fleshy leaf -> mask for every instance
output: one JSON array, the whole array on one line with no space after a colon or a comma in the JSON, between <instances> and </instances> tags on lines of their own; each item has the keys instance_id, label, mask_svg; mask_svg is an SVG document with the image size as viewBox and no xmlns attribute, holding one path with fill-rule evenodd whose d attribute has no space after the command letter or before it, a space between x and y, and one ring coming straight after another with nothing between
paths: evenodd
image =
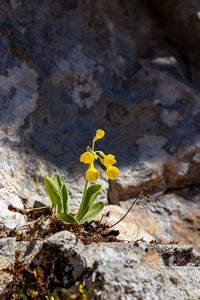
<instances>
[{"instance_id":1,"label":"fleshy leaf","mask_svg":"<svg viewBox=\"0 0 200 300\"><path fill-rule=\"evenodd\" d=\"M85 223L86 222L90 222L97 216L98 216L103 209L105 204L103 203L105 202L100 201L95 203L89 208L89 209L85 215L80 219L78 223L81 224Z\"/></svg>"},{"instance_id":2,"label":"fleshy leaf","mask_svg":"<svg viewBox=\"0 0 200 300\"><path fill-rule=\"evenodd\" d=\"M79 210L75 217L78 221L83 218L83 217L87 212L90 207L91 207L102 188L102 185L100 184L92 184L87 190L85 198L83 203L81 203Z\"/></svg>"},{"instance_id":3,"label":"fleshy leaf","mask_svg":"<svg viewBox=\"0 0 200 300\"><path fill-rule=\"evenodd\" d=\"M56 218L57 216L57 218L62 220L68 223L77 223L76 219L71 215L66 213L60 213L62 214L57 214Z\"/></svg>"},{"instance_id":4,"label":"fleshy leaf","mask_svg":"<svg viewBox=\"0 0 200 300\"><path fill-rule=\"evenodd\" d=\"M62 187L61 191L62 197L62 212L64 213L68 213L69 207L69 195L68 190L66 184L63 184Z\"/></svg>"},{"instance_id":5,"label":"fleshy leaf","mask_svg":"<svg viewBox=\"0 0 200 300\"><path fill-rule=\"evenodd\" d=\"M61 213L62 207L61 199L59 189L58 191L57 187L52 179L46 175L44 175L43 178L45 182L45 183L49 198L51 202L51 204L56 204L58 209L58 213Z\"/></svg>"},{"instance_id":6,"label":"fleshy leaf","mask_svg":"<svg viewBox=\"0 0 200 300\"><path fill-rule=\"evenodd\" d=\"M62 186L62 182L59 174L55 173L56 174L53 174L51 178L59 191L61 190Z\"/></svg>"}]
</instances>

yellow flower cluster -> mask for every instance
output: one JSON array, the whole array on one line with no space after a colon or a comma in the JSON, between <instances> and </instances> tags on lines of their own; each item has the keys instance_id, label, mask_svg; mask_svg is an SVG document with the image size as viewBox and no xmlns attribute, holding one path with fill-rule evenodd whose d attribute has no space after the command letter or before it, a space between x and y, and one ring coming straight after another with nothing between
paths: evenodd
<instances>
[{"instance_id":1,"label":"yellow flower cluster","mask_svg":"<svg viewBox=\"0 0 200 300\"><path fill-rule=\"evenodd\" d=\"M92 149L90 151L90 149L85 152L81 155L80 160L81 162L86 164L90 164L90 166L86 173L86 179L87 181L92 180L97 180L99 175L100 175L98 170L94 167L94 160L99 158L101 162L106 168L106 175L107 175L109 179L114 180L116 177L120 172L118 168L114 166L113 165L117 162L114 155L110 154L106 155L101 151L94 151L94 147L95 141L104 137L105 133L102 129L98 129L94 138L93 141Z\"/></svg>"}]
</instances>

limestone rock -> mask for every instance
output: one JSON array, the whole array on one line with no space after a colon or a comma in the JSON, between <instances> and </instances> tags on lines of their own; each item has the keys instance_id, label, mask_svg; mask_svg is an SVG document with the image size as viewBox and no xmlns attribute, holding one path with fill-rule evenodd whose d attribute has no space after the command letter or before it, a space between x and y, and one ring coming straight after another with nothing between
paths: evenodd
<instances>
[{"instance_id":1,"label":"limestone rock","mask_svg":"<svg viewBox=\"0 0 200 300\"><path fill-rule=\"evenodd\" d=\"M136 220L135 216L134 211L130 213L123 220L113 227L111 227L115 230L119 230L119 235L116 237L120 239L120 240L129 241L135 241L140 239L144 239L145 241L149 242L155 238L151 231L147 230L149 229L142 225L144 224L138 220ZM109 205L105 206L103 211L101 215L96 218L99 222L102 218L103 222L107 221L105 222L110 226L114 225L117 221L118 221L126 214L127 210L127 209L124 208L117 205ZM152 218L149 223L150 224L152 225ZM141 214L141 219L143 218L143 214ZM107 218L106 215L109 214ZM103 214L103 219L102 217Z\"/></svg>"},{"instance_id":2,"label":"limestone rock","mask_svg":"<svg viewBox=\"0 0 200 300\"><path fill-rule=\"evenodd\" d=\"M13 279L13 275L9 272L6 270L10 267L14 266L15 260L15 255L16 239L14 238L3 238L1 239L0 240L0 291L1 299L6 299L6 293L5 291L7 286L11 283Z\"/></svg>"},{"instance_id":3,"label":"limestone rock","mask_svg":"<svg viewBox=\"0 0 200 300\"><path fill-rule=\"evenodd\" d=\"M181 217L175 220L175 211L173 227L171 221L164 223L165 209L169 209L168 202L175 206L179 206L179 201L172 196L171 203L166 196L158 197L173 189L196 186L200 183L199 164L199 129L200 125L199 66L199 23L198 2L193 0L180 0L172 4L172 0L160 1L125 0L121 1L72 1L54 0L28 2L11 0L0 2L0 158L1 168L5 175L19 186L19 191L28 195L27 206L33 206L36 201L48 205L48 198L44 187L43 174L51 175L55 172L59 172L69 188L71 206L77 207L80 203L84 186L86 166L80 164L80 156L91 142L96 130L100 127L106 131L105 138L96 144L98 149L116 156L121 173L117 180L108 182L103 169L98 165L102 175L100 181L104 186L103 192L98 199L114 204L136 197L141 190L147 190L155 201L161 201L162 211L160 218L155 217L154 225L149 225L153 233L160 228L157 219L161 225L163 236L171 238L173 233L171 228L180 233L186 241L196 244L195 240L187 239L181 227L187 227L190 232L199 225L192 225ZM7 196L1 196L0 202L7 215L7 207L10 202L22 208L21 200L12 193ZM12 213L11 222L6 218L12 227L23 223L18 214ZM147 217L152 217L151 212L155 207L152 203L143 220L144 227L148 225ZM192 214L196 219L189 222L198 224L199 207L196 203ZM191 235L196 239L197 234Z\"/></svg>"},{"instance_id":4,"label":"limestone rock","mask_svg":"<svg viewBox=\"0 0 200 300\"><path fill-rule=\"evenodd\" d=\"M20 208L24 209L24 203L23 203L25 195L22 194L17 187L16 183L5 177L3 173L0 173L0 223L3 223L6 227L14 229L15 227L24 225L27 223L26 220L25 216L17 212L9 210L9 206L12 205L13 207Z\"/></svg>"},{"instance_id":5,"label":"limestone rock","mask_svg":"<svg viewBox=\"0 0 200 300\"><path fill-rule=\"evenodd\" d=\"M6 136L10 136L10 139L16 139L16 131L23 125L25 120L28 115L36 109L36 101L38 96L37 89L38 88L37 81L38 76L35 70L31 68L23 61L20 67L15 66L7 69L8 75L0 75L0 122L1 128L0 135L0 139L2 139Z\"/></svg>"},{"instance_id":6,"label":"limestone rock","mask_svg":"<svg viewBox=\"0 0 200 300\"><path fill-rule=\"evenodd\" d=\"M65 232L61 232L43 242L39 242L39 247L34 247L29 243L20 243L20 249L24 248L23 255L19 258L26 261L26 256L32 257L31 263L31 267L40 266L46 273L49 270L56 272L55 275L62 279L63 288L74 286L77 279L90 289L90 299L134 299L148 299L152 297L157 300L161 298L166 299L180 299L184 298L197 300L199 295L200 255L189 246L177 245L163 245L149 244L140 242L118 243L93 243L89 245L84 245L80 242L77 242L73 234ZM9 286L6 287L7 295L9 297ZM15 249L13 244L13 251Z\"/></svg>"},{"instance_id":7,"label":"limestone rock","mask_svg":"<svg viewBox=\"0 0 200 300\"><path fill-rule=\"evenodd\" d=\"M148 202L145 199L140 201L140 205L135 205L124 219L112 229L119 230L120 234L118 237L123 240L130 241L135 241L139 239L142 239L149 242L155 239L164 243L169 243L192 244L197 251L200 251L199 235L200 225L200 190L196 187L181 189L173 192L169 192L164 195L158 196L156 200ZM102 214L105 216L109 211L109 217L102 219L105 221L111 226L123 217L135 199L135 198L125 201L120 201L121 206L111 205L105 206ZM101 219L100 215L97 219Z\"/></svg>"},{"instance_id":8,"label":"limestone rock","mask_svg":"<svg viewBox=\"0 0 200 300\"><path fill-rule=\"evenodd\" d=\"M199 183L200 173L200 145L198 141L199 137L197 134L196 140L196 144L195 142L191 144L186 145L181 149L174 155L173 155L166 161L165 168L165 174L168 187L172 188L177 187L184 187L189 185L192 181L194 185Z\"/></svg>"},{"instance_id":9,"label":"limestone rock","mask_svg":"<svg viewBox=\"0 0 200 300\"><path fill-rule=\"evenodd\" d=\"M90 142L97 129L102 127L107 132L104 141L99 141L97 147L116 156L121 170L119 181L107 183L104 175L101 180L105 187L102 198L106 203L107 193L113 203L132 197L145 187L152 193L156 194L165 191L169 183L178 184L182 177L170 167L171 155L175 159L179 152L189 144L194 148L198 140L194 138L199 130L200 97L188 80L187 65L179 54L176 48L166 42L164 33L152 12L152 6L161 12L170 8L168 0L165 5L153 0L152 5L140 0L116 2L81 1L69 2L48 0L44 3L30 3L13 1L0 3L0 33L2 44L2 53L0 59L0 96L2 100L0 106L1 139L0 143L1 163L3 171L13 178L29 197L29 206L38 201L48 204L48 200L44 189L43 174L51 175L55 171L60 172L64 181L68 184L72 203L75 207L80 203L84 182L85 167L80 164L79 157ZM198 163L195 158L192 163L191 175L187 175L187 184L193 184L198 181L193 172L198 169ZM178 167L180 169L187 154L183 152ZM167 175L164 173L167 160ZM180 12L184 15L185 5ZM196 6L194 15L198 16ZM185 18L189 21L189 13ZM185 1L178 1L179 5ZM196 22L192 19L192 25Z\"/></svg>"},{"instance_id":10,"label":"limestone rock","mask_svg":"<svg viewBox=\"0 0 200 300\"><path fill-rule=\"evenodd\" d=\"M190 73L191 80L195 82L198 86L199 76L199 55L198 51L200 43L200 37L199 22L200 18L199 7L199 2L195 0L188 1L184 0L179 0L174 3L172 0L162 1L156 0L152 0L152 7L155 13L157 18L162 25L165 31L167 37L179 50L188 60L188 69Z\"/></svg>"},{"instance_id":11,"label":"limestone rock","mask_svg":"<svg viewBox=\"0 0 200 300\"><path fill-rule=\"evenodd\" d=\"M172 242L179 242L182 244L192 244L198 252L200 249L199 237L200 223L200 207L199 203L200 196L200 192L198 188L192 187L194 188L187 188L178 190L173 192L169 192L164 195L160 195L156 200L149 203L145 201L141 201L139 206L135 205L127 217L123 221L124 226L129 228L132 226L133 229L136 223L135 234L139 233L145 240L149 241L148 236L149 234L152 240L155 239L160 240L165 243ZM127 201L120 201L120 205L127 211L134 199ZM131 239L131 235L127 230L127 234Z\"/></svg>"}]
</instances>

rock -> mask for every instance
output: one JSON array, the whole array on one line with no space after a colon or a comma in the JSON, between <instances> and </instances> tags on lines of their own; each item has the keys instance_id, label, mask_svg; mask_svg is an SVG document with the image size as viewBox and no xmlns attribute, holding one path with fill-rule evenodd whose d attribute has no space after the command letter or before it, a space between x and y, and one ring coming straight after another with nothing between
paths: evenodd
<instances>
[{"instance_id":1,"label":"rock","mask_svg":"<svg viewBox=\"0 0 200 300\"><path fill-rule=\"evenodd\" d=\"M192 181L194 185L199 183L200 173L199 168L200 170L200 146L198 142L198 135L196 139L197 142L190 143L183 148L178 151L176 151L178 152L167 159L165 166L165 174L168 188L181 187L189 186Z\"/></svg>"},{"instance_id":2,"label":"rock","mask_svg":"<svg viewBox=\"0 0 200 300\"><path fill-rule=\"evenodd\" d=\"M37 89L38 89L37 80L38 76L35 70L30 68L24 61L20 67L15 66L7 69L8 75L0 75L0 87L1 85L0 94L1 99L0 104L0 115L1 125L0 140L7 136L9 136L11 140L16 139L16 131L23 125L25 120L28 115L36 109L36 101L38 96Z\"/></svg>"},{"instance_id":3,"label":"rock","mask_svg":"<svg viewBox=\"0 0 200 300\"><path fill-rule=\"evenodd\" d=\"M15 227L25 225L27 222L25 216L17 212L9 210L9 206L13 206L17 208L24 208L24 203L25 199L22 198L26 196L22 192L21 194L18 186L17 188L17 184L12 180L5 177L3 173L1 173L0 176L0 223L2 223L8 228L14 229Z\"/></svg>"},{"instance_id":4,"label":"rock","mask_svg":"<svg viewBox=\"0 0 200 300\"><path fill-rule=\"evenodd\" d=\"M3 238L1 239L0 240L0 254L1 258L0 263L1 261L0 267L1 269L5 269L9 267L14 265L15 259L15 255L16 239L14 238Z\"/></svg>"},{"instance_id":5,"label":"rock","mask_svg":"<svg viewBox=\"0 0 200 300\"><path fill-rule=\"evenodd\" d=\"M73 234L65 232L60 232L43 242L39 242L39 247L34 247L31 251L30 243L20 243L20 246L29 251L24 251L21 259L26 261L26 256L30 256L33 250L32 261L29 268L34 268L38 265L47 275L49 269L58 278L62 280L62 285L60 291L66 291L66 288L73 287L76 281L78 280L90 289L89 295L90 299L101 299L105 298L110 299L147 299L151 297L154 299L173 299L177 298L198 299L200 286L198 281L200 270L200 254L193 250L192 246L174 245L163 245L149 244L141 242L117 243L93 243L89 245L83 245L81 241L76 242ZM8 297L11 291L7 288ZM53 288L56 289L56 282Z\"/></svg>"},{"instance_id":6,"label":"rock","mask_svg":"<svg viewBox=\"0 0 200 300\"><path fill-rule=\"evenodd\" d=\"M135 75L137 84L142 82L144 86L148 88L150 78L156 82L156 87L155 92L159 98L156 99L152 98L152 102L142 101L138 105L134 103L134 105L128 104L129 117L137 120L141 127L137 129L137 133L146 127L149 122L149 128L158 134L146 134L145 130L140 132L143 137L137 137L135 132L135 142L129 157L123 158L120 164L121 173L117 180L109 182L108 196L110 203L117 204L119 200L124 200L137 195L144 189L156 197L159 194L164 192L168 189L199 183L199 164L198 160L199 150L199 139L196 124L193 133L187 136L185 125L187 122L184 116L184 113L178 104L180 97L186 103L188 97L194 99L195 106L200 100L185 84L179 84L176 80L167 78L161 79L164 74L154 74L148 70L148 76L141 71ZM168 114L173 114L174 110L169 107L177 105L178 109L175 113L175 115L179 114L183 116L183 121L177 120L178 124L173 127L169 124L163 118L163 114L167 113L161 109L168 105ZM134 129L130 128L127 133L128 141ZM190 113L194 116L197 112L194 105ZM135 151L135 158L130 158L132 151ZM167 86L170 86L168 91L166 91ZM185 131L185 139L182 138Z\"/></svg>"},{"instance_id":7,"label":"rock","mask_svg":"<svg viewBox=\"0 0 200 300\"><path fill-rule=\"evenodd\" d=\"M200 17L199 10L199 5L198 1L193 1L179 0L174 3L170 0L163 2L156 0L152 0L152 7L156 15L156 17L162 25L168 40L181 52L183 56L187 57L188 70L190 74L190 80L197 84L199 76L199 55L198 51L200 44L200 38L199 21Z\"/></svg>"},{"instance_id":8,"label":"rock","mask_svg":"<svg viewBox=\"0 0 200 300\"><path fill-rule=\"evenodd\" d=\"M160 195L155 201L148 202L144 200L140 202L139 206L135 205L127 217L123 221L123 226L134 229L135 226L135 238L139 232L140 239L142 237L149 242L148 235L151 235L151 240L155 239L160 240L165 243L174 242L179 242L182 244L192 244L198 252L200 249L199 237L200 223L200 207L199 202L200 196L200 192L198 188L192 187L194 188L188 188L177 190L173 192L169 192L164 195ZM120 201L120 205L125 209L122 211L127 211L134 199L127 201ZM128 230L126 237L129 241L131 238L132 232ZM111 214L112 216L112 209Z\"/></svg>"},{"instance_id":9,"label":"rock","mask_svg":"<svg viewBox=\"0 0 200 300\"><path fill-rule=\"evenodd\" d=\"M155 236L145 227L143 227L143 224L135 220L134 212L127 214L127 216L123 220L113 227L111 227L115 230L119 230L119 234L117 237L118 239L126 241L134 241L138 240L143 239L147 242L149 242L155 238ZM117 205L106 205L101 215L100 215L95 219L99 221L106 222L110 226L114 225L117 222L127 213L127 209L124 208ZM152 224L152 218L150 222L151 226ZM105 217L108 213L109 217ZM102 220L102 215L103 215L103 219Z\"/></svg>"},{"instance_id":10,"label":"rock","mask_svg":"<svg viewBox=\"0 0 200 300\"><path fill-rule=\"evenodd\" d=\"M165 34L152 14L152 6L161 12L161 6L168 9L170 1L163 5L153 1L151 8L147 3L136 0L131 2L127 0L113 5L104 1L84 2L76 1L74 5L61 1L56 5L52 0L42 3L34 3L28 5L24 2L11 1L9 5L1 3L0 32L2 43L2 53L0 59L1 102L0 107L1 136L0 147L2 169L19 184L20 188L29 196L29 207L36 201L48 204L47 196L44 189L43 174L51 175L57 170L68 185L73 206L79 205L83 190L85 166L80 165L79 157L91 141L97 129L102 127L107 132L104 141L98 141L97 148L116 155L121 171L119 181L108 183L104 175L101 180L105 187L101 199L107 203L107 190L112 203L132 197L145 187L149 192L157 194L166 190L171 182L176 186L182 175L174 172L170 166L171 156L176 157L188 143L194 148L197 143L196 134L199 130L198 116L200 112L198 91L194 91L187 78L187 65L179 54L177 50L164 40ZM199 169L199 163L194 159L191 171ZM181 156L178 168L185 163L185 151ZM187 184L194 184L194 175L187 177ZM164 173L167 161L167 175Z\"/></svg>"},{"instance_id":11,"label":"rock","mask_svg":"<svg viewBox=\"0 0 200 300\"><path fill-rule=\"evenodd\" d=\"M155 239L164 243L170 243L192 244L197 251L200 251L199 235L200 225L200 207L199 202L200 196L200 192L199 188L192 187L194 188L187 188L169 192L164 195L160 195L153 201L148 202L145 198L141 200L139 205L134 205L130 212L128 214L120 223L112 228L116 230L119 230L120 234L117 238L127 241L133 241L141 239L149 242ZM102 219L105 221L111 226L114 224L124 216L135 199L135 198L124 201L120 201L121 206L113 205L106 205L102 214L105 215L109 212L109 217ZM100 221L101 216L97 217Z\"/></svg>"},{"instance_id":12,"label":"rock","mask_svg":"<svg viewBox=\"0 0 200 300\"><path fill-rule=\"evenodd\" d=\"M185 212L177 219L173 210L173 224L171 217L167 216L168 223L164 221L165 210L170 210L168 203L180 207L180 199L173 196L173 190L191 186L191 190L199 185L199 142L200 112L198 44L199 40L199 18L197 2L180 0L172 4L172 0L162 1L106 1L61 1L30 2L13 0L9 2L2 1L0 5L0 41L1 45L0 62L0 160L2 172L19 187L18 192L24 192L29 200L25 203L11 192L6 196L3 189L0 200L2 210L0 217L8 226L13 227L24 222L23 217L7 210L9 203L21 207L33 206L35 202L49 204L42 175L51 175L57 171L69 188L71 207L79 207L84 187L86 166L80 163L80 156L91 142L97 128L103 128L106 132L105 138L96 142L96 149L115 155L121 172L117 180L108 182L103 169L97 165L102 176L99 181L105 187L97 199L114 204L134 198L143 190L147 191L156 202L157 208L152 203L147 209L138 211L145 217L138 222L145 228L141 230L142 235L169 238L175 236L193 244L197 247L197 234L193 232L187 239L182 226L188 233L199 226L199 206L192 207L183 200L183 207L190 212L189 219L185 218ZM157 209L162 214L154 216L152 211ZM187 201L192 202L190 196ZM137 228L137 235L141 236Z\"/></svg>"},{"instance_id":13,"label":"rock","mask_svg":"<svg viewBox=\"0 0 200 300\"><path fill-rule=\"evenodd\" d=\"M13 280L13 274L7 270L10 267L14 266L15 260L15 255L16 239L14 238L3 238L1 239L0 240L0 291L1 299L6 299L6 291L5 293L6 288Z\"/></svg>"}]
</instances>

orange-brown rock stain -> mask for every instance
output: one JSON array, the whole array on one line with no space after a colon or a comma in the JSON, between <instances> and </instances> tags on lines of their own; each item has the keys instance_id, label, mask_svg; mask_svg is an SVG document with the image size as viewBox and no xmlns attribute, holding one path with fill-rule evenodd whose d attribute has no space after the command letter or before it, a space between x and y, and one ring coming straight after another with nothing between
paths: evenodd
<instances>
[{"instance_id":1,"label":"orange-brown rock stain","mask_svg":"<svg viewBox=\"0 0 200 300\"><path fill-rule=\"evenodd\" d=\"M159 266L160 266L159 257L159 255L157 251L156 252L156 248L149 248L147 252L142 260L142 261L147 263L151 265L156 267Z\"/></svg>"},{"instance_id":2,"label":"orange-brown rock stain","mask_svg":"<svg viewBox=\"0 0 200 300\"><path fill-rule=\"evenodd\" d=\"M146 231L151 235L157 234L159 230L158 229L156 218L154 216L151 212L150 210L144 210L137 208L138 209L134 212L134 216L135 220L136 221L138 226L145 231Z\"/></svg>"}]
</instances>

